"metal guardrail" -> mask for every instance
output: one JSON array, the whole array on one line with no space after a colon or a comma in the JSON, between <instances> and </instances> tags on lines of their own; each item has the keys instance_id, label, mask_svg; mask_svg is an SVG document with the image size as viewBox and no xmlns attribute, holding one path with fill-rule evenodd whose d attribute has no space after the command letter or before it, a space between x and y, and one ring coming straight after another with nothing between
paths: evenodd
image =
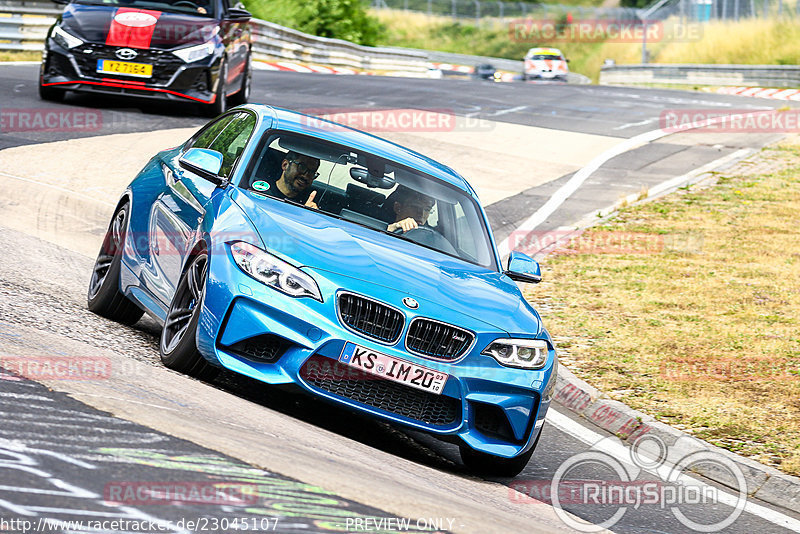
<instances>
[{"instance_id":1,"label":"metal guardrail","mask_svg":"<svg viewBox=\"0 0 800 534\"><path fill-rule=\"evenodd\" d=\"M426 52L399 48L361 46L347 41L314 36L269 22L253 19L250 24L253 37L253 51L256 58L302 61L327 65L348 67L369 70L402 71L422 73L427 71L428 58Z\"/></svg>"},{"instance_id":2,"label":"metal guardrail","mask_svg":"<svg viewBox=\"0 0 800 534\"><path fill-rule=\"evenodd\" d=\"M258 59L272 59L308 62L361 69L423 73L428 69L428 58L426 52L396 48L368 47L341 40L313 36L263 20L251 19L254 57ZM62 10L50 3L25 0L12 2L0 2L0 50L41 50L49 27Z\"/></svg>"},{"instance_id":3,"label":"metal guardrail","mask_svg":"<svg viewBox=\"0 0 800 534\"><path fill-rule=\"evenodd\" d=\"M800 87L800 66L788 65L716 65L682 64L661 65L657 64L645 64L643 65L625 65L603 66L600 73L599 82L604 85L672 84L677 85L700 85L723 86L730 85L787 88Z\"/></svg>"}]
</instances>

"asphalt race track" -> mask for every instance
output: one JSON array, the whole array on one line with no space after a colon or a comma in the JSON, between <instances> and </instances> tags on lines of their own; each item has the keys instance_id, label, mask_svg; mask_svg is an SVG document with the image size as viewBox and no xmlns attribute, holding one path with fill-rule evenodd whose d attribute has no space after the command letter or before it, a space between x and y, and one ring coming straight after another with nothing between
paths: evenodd
<instances>
[{"instance_id":1,"label":"asphalt race track","mask_svg":"<svg viewBox=\"0 0 800 534\"><path fill-rule=\"evenodd\" d=\"M6 372L0 375L0 530L33 532L43 517L62 521L108 519L148 522L151 532L252 531L307 532L405 530L399 519L410 519L410 530L466 532L571 532L549 505L531 501L510 487L534 490L546 487L561 466L610 435L556 406L532 461L518 479L478 479L463 470L456 447L227 373L207 384L167 370L159 363L157 326L146 318L130 329L97 317L85 310L85 291L94 257L60 235L47 236L46 229L67 225L87 243L99 244L116 196L100 203L89 191L76 191L35 172L38 167L76 158L114 160L115 155L99 151L80 154L51 153L46 161L31 160L29 177L6 172L24 151L49 142L70 141L72 148L93 137L198 127L206 122L192 105L138 102L70 96L62 105L40 102L36 92L37 65L0 65L0 110L5 118L0 136L0 175L7 193L0 198L0 359L77 358L97 364L96 380L43 380L43 385ZM300 110L427 109L475 121L473 130L430 134L386 133L425 152L426 144L478 185L505 177L516 185L512 195L488 189L488 211L497 240L502 240L540 208L581 167L619 143L657 129L662 112L717 109L743 112L782 107L783 102L699 93L606 87L298 74L255 71L252 101ZM715 162L734 161L779 138L780 134L684 133L659 139L609 159L536 228L544 231L572 224L628 195ZM609 530L621 533L692 532L666 505L630 506ZM752 500L725 532L800 532L800 515ZM135 484L168 484L193 490L224 482L230 489L212 496L151 502L126 493ZM50 109L85 122L44 131L29 124L9 124L9 117ZM694 522L720 522L733 513L730 497L714 504L682 504L680 510ZM601 524L621 509L619 505L561 503L566 510L587 522ZM506 153L492 143L528 129L552 139L553 148L519 137ZM592 147L593 154L549 154L562 139ZM582 479L608 479L608 466L594 465L581 474ZM630 479L676 487L643 468ZM90 532L85 528L53 523L44 532ZM27 212L29 226L2 223L12 214ZM732 496L732 492L702 480L707 491ZM548 178L537 177L536 159L541 159ZM84 179L108 186L102 173ZM129 524L105 531L138 531Z\"/></svg>"}]
</instances>

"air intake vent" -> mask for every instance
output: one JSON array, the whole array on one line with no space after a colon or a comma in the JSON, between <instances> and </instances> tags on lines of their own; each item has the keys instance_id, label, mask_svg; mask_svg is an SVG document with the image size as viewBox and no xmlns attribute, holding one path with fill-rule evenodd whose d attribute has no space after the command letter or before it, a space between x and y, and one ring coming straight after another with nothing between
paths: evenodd
<instances>
[{"instance_id":1,"label":"air intake vent","mask_svg":"<svg viewBox=\"0 0 800 534\"><path fill-rule=\"evenodd\" d=\"M270 334L265 334L245 339L227 347L227 350L253 361L264 363L275 363L285 351L288 344L283 338Z\"/></svg>"},{"instance_id":2,"label":"air intake vent","mask_svg":"<svg viewBox=\"0 0 800 534\"><path fill-rule=\"evenodd\" d=\"M338 396L431 425L440 427L458 424L461 414L461 400L445 395L438 395L380 378L336 361L320 356L313 356L301 367L300 376L310 384L317 388Z\"/></svg>"}]
</instances>

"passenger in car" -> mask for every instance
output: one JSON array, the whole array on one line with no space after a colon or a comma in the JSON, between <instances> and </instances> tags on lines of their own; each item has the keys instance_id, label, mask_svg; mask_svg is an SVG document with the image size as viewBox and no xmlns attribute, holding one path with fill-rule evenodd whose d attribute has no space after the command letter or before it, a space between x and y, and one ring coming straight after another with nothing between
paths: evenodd
<instances>
[{"instance_id":1,"label":"passenger in car","mask_svg":"<svg viewBox=\"0 0 800 534\"><path fill-rule=\"evenodd\" d=\"M387 232L407 232L416 228L427 225L427 221L431 211L435 203L434 199L422 193L400 184L395 191L384 201L384 206L386 210L391 209L394 214L394 222L387 226Z\"/></svg>"}]
</instances>

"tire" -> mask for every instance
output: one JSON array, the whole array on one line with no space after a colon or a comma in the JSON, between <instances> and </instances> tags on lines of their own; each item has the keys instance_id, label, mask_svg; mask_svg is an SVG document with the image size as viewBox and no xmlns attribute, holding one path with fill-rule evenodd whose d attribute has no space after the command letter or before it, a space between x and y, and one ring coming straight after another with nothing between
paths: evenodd
<instances>
[{"instance_id":1,"label":"tire","mask_svg":"<svg viewBox=\"0 0 800 534\"><path fill-rule=\"evenodd\" d=\"M40 81L39 88L39 95L42 100L54 102L59 102L63 101L65 94L64 90L48 86L43 86Z\"/></svg>"},{"instance_id":2,"label":"tire","mask_svg":"<svg viewBox=\"0 0 800 534\"><path fill-rule=\"evenodd\" d=\"M240 90L228 99L228 102L231 107L246 104L249 99L251 91L252 74L251 65L251 59L249 54L245 64L245 70L243 74L242 82Z\"/></svg>"},{"instance_id":3,"label":"tire","mask_svg":"<svg viewBox=\"0 0 800 534\"><path fill-rule=\"evenodd\" d=\"M121 259L127 232L127 226L129 215L129 204L125 203L113 216L94 266L87 294L87 306L90 311L107 318L129 325L136 323L141 317L143 312L138 306L127 298L120 290Z\"/></svg>"},{"instance_id":4,"label":"tire","mask_svg":"<svg viewBox=\"0 0 800 534\"><path fill-rule=\"evenodd\" d=\"M208 254L203 251L191 256L186 269L179 282L172 300L162 332L159 346L162 363L168 368L203 379L211 379L218 373L218 369L210 365L199 352L196 345L197 328L205 294L205 284L208 267Z\"/></svg>"},{"instance_id":5,"label":"tire","mask_svg":"<svg viewBox=\"0 0 800 534\"><path fill-rule=\"evenodd\" d=\"M217 85L216 96L214 103L208 104L205 108L206 115L210 117L215 117L225 112L228 108L227 98L226 94L225 81L227 77L227 62L224 57L221 61Z\"/></svg>"},{"instance_id":6,"label":"tire","mask_svg":"<svg viewBox=\"0 0 800 534\"><path fill-rule=\"evenodd\" d=\"M460 445L459 450L461 458L466 467L476 474L487 476L504 477L513 477L517 475L526 467L529 462L541 436L541 429L531 449L516 458L502 458L475 450L465 444Z\"/></svg>"}]
</instances>

